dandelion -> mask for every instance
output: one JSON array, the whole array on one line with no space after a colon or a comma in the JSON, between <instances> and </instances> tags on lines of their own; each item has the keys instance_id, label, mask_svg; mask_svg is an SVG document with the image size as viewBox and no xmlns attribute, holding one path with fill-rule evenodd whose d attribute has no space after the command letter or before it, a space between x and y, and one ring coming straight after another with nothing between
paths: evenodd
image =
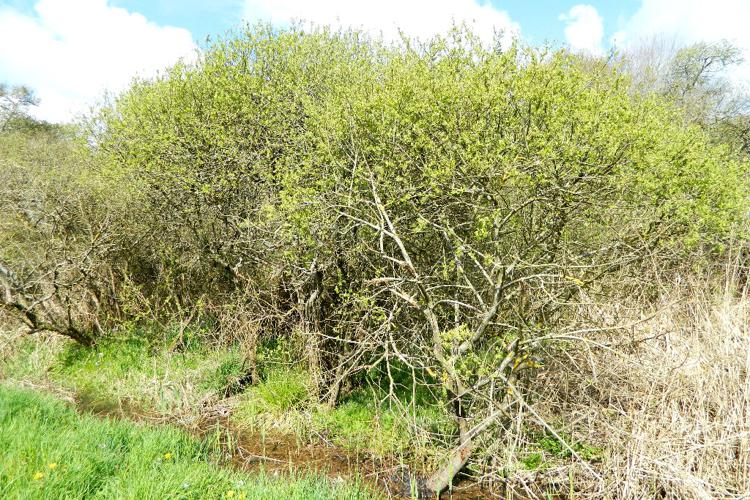
<instances>
[{"instance_id":1,"label":"dandelion","mask_svg":"<svg viewBox=\"0 0 750 500\"><path fill-rule=\"evenodd\" d=\"M49 463L48 466L49 469L52 470L56 469L58 465L57 463L53 462L54 463Z\"/></svg>"},{"instance_id":2,"label":"dandelion","mask_svg":"<svg viewBox=\"0 0 750 500\"><path fill-rule=\"evenodd\" d=\"M172 457L172 453L168 453L170 452L163 454L163 458L166 460L170 460Z\"/></svg>"},{"instance_id":3,"label":"dandelion","mask_svg":"<svg viewBox=\"0 0 750 500\"><path fill-rule=\"evenodd\" d=\"M566 276L564 277L578 286L581 287L585 285L585 282L578 278L570 276Z\"/></svg>"},{"instance_id":4,"label":"dandelion","mask_svg":"<svg viewBox=\"0 0 750 500\"><path fill-rule=\"evenodd\" d=\"M37 481L44 479L44 473L40 471L38 471L34 474L33 479Z\"/></svg>"},{"instance_id":5,"label":"dandelion","mask_svg":"<svg viewBox=\"0 0 750 500\"><path fill-rule=\"evenodd\" d=\"M238 495L238 500L245 500L246 498L246 494L243 492Z\"/></svg>"},{"instance_id":6,"label":"dandelion","mask_svg":"<svg viewBox=\"0 0 750 500\"><path fill-rule=\"evenodd\" d=\"M232 490L228 490L225 495L227 497L225 498L230 498L234 497L234 491Z\"/></svg>"}]
</instances>

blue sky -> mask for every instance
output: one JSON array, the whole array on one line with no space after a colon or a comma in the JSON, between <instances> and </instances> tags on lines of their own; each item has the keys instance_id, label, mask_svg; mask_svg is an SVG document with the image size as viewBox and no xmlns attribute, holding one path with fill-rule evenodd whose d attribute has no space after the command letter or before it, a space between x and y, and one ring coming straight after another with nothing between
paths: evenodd
<instances>
[{"instance_id":1,"label":"blue sky","mask_svg":"<svg viewBox=\"0 0 750 500\"><path fill-rule=\"evenodd\" d=\"M50 121L65 121L94 104L106 91L119 92L137 75L148 77L181 58L192 59L208 37L219 35L245 21L266 20L282 26L292 18L339 26L353 26L390 37L396 36L398 27L410 35L424 38L448 29L454 21L469 23L483 39L490 40L497 29L504 33L503 41L516 37L533 44L567 45L575 51L604 55L613 45L626 49L649 37L664 36L682 43L728 39L745 51L746 59L750 60L750 0L328 0L0 0L0 82L31 85L42 101L35 114ZM750 84L750 62L738 74Z\"/></svg>"},{"instance_id":2,"label":"blue sky","mask_svg":"<svg viewBox=\"0 0 750 500\"><path fill-rule=\"evenodd\" d=\"M160 24L166 24L187 28L200 43L207 36L223 33L242 20L245 13L245 3L241 0L216 0L209 2L197 0L114 0L109 4L144 14L148 18ZM512 19L520 24L525 38L532 43L542 43L547 40L560 42L564 40L564 23L559 20L558 15L583 2L560 0L494 0L489 2L499 10L506 10ZM595 7L604 20L605 33L613 34L620 29L626 20L636 12L641 3L640 0L594 0L586 3ZM31 10L34 2L29 0L14 2ZM258 17L263 18L262 13L258 12Z\"/></svg>"},{"instance_id":3,"label":"blue sky","mask_svg":"<svg viewBox=\"0 0 750 500\"><path fill-rule=\"evenodd\" d=\"M244 2L240 0L212 0L208 1L194 0L113 0L108 4L141 13L149 19L159 24L176 26L188 29L192 34L197 43L201 43L208 36L214 36L225 32L242 21L244 13Z\"/></svg>"}]
</instances>

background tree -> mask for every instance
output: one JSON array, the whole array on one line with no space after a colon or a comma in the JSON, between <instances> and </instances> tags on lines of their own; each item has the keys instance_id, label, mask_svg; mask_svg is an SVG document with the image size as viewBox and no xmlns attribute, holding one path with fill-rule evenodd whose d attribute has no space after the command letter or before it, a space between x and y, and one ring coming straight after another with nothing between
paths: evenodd
<instances>
[{"instance_id":1,"label":"background tree","mask_svg":"<svg viewBox=\"0 0 750 500\"><path fill-rule=\"evenodd\" d=\"M17 127L29 118L28 111L30 107L37 105L39 101L29 87L21 85L17 86L10 86L5 83L0 83L0 133L9 131L13 127Z\"/></svg>"},{"instance_id":2,"label":"background tree","mask_svg":"<svg viewBox=\"0 0 750 500\"><path fill-rule=\"evenodd\" d=\"M715 43L702 42L679 49L670 65L665 84L666 93L680 106L684 109L689 120L710 126L734 116L748 112L748 98L738 93L737 89L730 83L727 72L743 62L741 50L725 41Z\"/></svg>"},{"instance_id":3,"label":"background tree","mask_svg":"<svg viewBox=\"0 0 750 500\"><path fill-rule=\"evenodd\" d=\"M31 113L31 109L39 104L39 100L35 95L32 89L23 85L13 86L0 82L0 134L5 134L13 132L41 132L49 134L62 134L66 128L66 125L54 124L36 118Z\"/></svg>"},{"instance_id":4,"label":"background tree","mask_svg":"<svg viewBox=\"0 0 750 500\"><path fill-rule=\"evenodd\" d=\"M641 92L663 95L681 109L687 122L697 124L708 130L715 142L728 144L734 151L746 155L748 151L748 138L750 134L750 95L747 89L731 78L732 71L745 61L741 50L727 41L711 42L701 42L682 47L674 40L661 37L655 37L641 41L628 49L622 54L621 63L624 70L633 80L634 88Z\"/></svg>"}]
</instances>

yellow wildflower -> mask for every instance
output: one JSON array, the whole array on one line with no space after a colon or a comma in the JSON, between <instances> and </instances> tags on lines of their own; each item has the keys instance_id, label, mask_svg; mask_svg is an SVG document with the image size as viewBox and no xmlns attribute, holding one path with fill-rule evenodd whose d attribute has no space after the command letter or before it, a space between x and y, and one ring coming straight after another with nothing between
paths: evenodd
<instances>
[{"instance_id":1,"label":"yellow wildflower","mask_svg":"<svg viewBox=\"0 0 750 500\"><path fill-rule=\"evenodd\" d=\"M230 490L225 493L226 498L232 498L234 495L234 491L232 490Z\"/></svg>"},{"instance_id":2,"label":"yellow wildflower","mask_svg":"<svg viewBox=\"0 0 750 500\"><path fill-rule=\"evenodd\" d=\"M56 469L58 465L57 463L53 462L54 463L49 463L48 466L49 469L52 470Z\"/></svg>"},{"instance_id":3,"label":"yellow wildflower","mask_svg":"<svg viewBox=\"0 0 750 500\"><path fill-rule=\"evenodd\" d=\"M585 284L586 283L582 280L578 278L571 276L565 276L565 278L577 285L580 286L584 286Z\"/></svg>"},{"instance_id":4,"label":"yellow wildflower","mask_svg":"<svg viewBox=\"0 0 750 500\"><path fill-rule=\"evenodd\" d=\"M33 479L38 481L44 478L44 473L40 471L38 471L34 474Z\"/></svg>"},{"instance_id":5,"label":"yellow wildflower","mask_svg":"<svg viewBox=\"0 0 750 500\"><path fill-rule=\"evenodd\" d=\"M170 460L172 457L172 453L165 453L163 456L164 459L166 460Z\"/></svg>"}]
</instances>

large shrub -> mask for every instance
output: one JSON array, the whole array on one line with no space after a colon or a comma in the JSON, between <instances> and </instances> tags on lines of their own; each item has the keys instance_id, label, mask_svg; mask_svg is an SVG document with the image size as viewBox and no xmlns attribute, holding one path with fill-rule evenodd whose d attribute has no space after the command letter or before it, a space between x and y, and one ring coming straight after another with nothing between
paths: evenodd
<instances>
[{"instance_id":1,"label":"large shrub","mask_svg":"<svg viewBox=\"0 0 750 500\"><path fill-rule=\"evenodd\" d=\"M65 335L85 344L91 343L100 332L109 314L116 309L112 264L118 255L126 251L121 237L122 207L111 184L94 171L90 155L77 149L76 143L67 131L51 128L13 131L0 135L0 275L0 311L20 319L32 332L47 330Z\"/></svg>"},{"instance_id":2,"label":"large shrub","mask_svg":"<svg viewBox=\"0 0 750 500\"><path fill-rule=\"evenodd\" d=\"M94 125L91 144L99 175L128 195L108 251L94 254L116 278L112 291L119 312L132 296L157 319L166 315L240 316L255 326L247 331L299 336L317 396L331 404L364 372L383 375L391 394L401 390L392 370L411 374L411 384L426 383L456 416L459 446L447 465L429 480L428 488L441 490L468 458L477 435L523 404L523 387L564 326L579 312L582 299L624 292L644 270L644 262L667 267L701 249L714 252L746 214L747 185L744 168L724 149L713 147L701 129L687 126L667 98L632 92L627 76L606 62L518 46L486 48L462 29L424 43L406 40L391 46L357 33L255 26L210 45L196 63L177 65L155 80L137 82L102 111Z\"/></svg>"}]
</instances>

